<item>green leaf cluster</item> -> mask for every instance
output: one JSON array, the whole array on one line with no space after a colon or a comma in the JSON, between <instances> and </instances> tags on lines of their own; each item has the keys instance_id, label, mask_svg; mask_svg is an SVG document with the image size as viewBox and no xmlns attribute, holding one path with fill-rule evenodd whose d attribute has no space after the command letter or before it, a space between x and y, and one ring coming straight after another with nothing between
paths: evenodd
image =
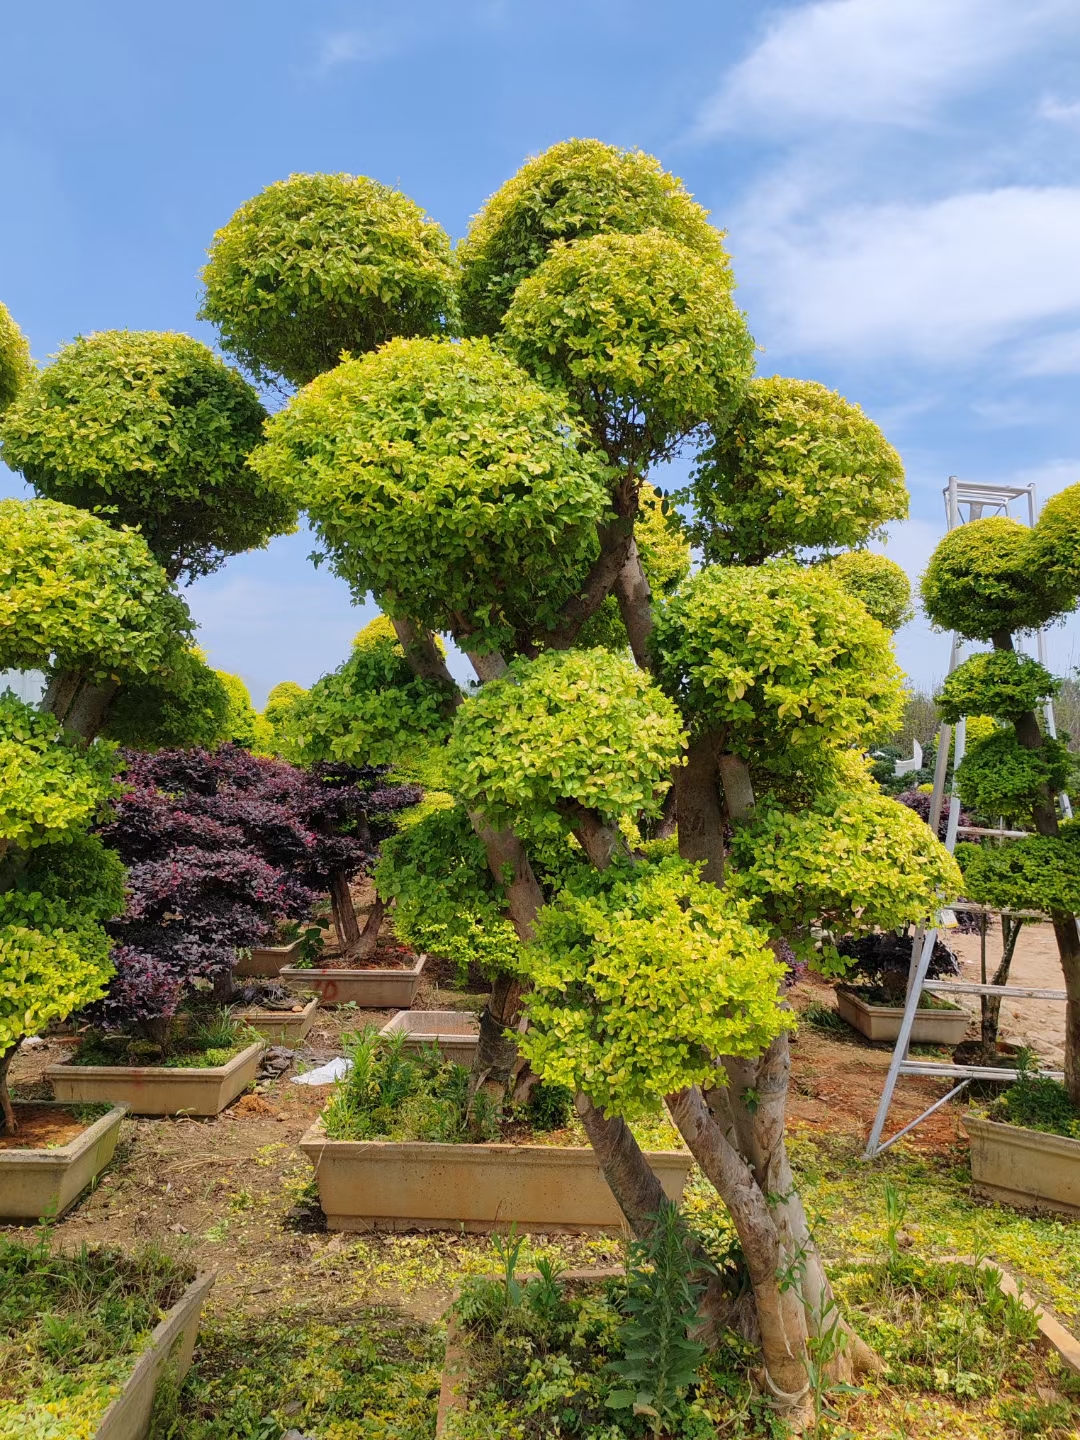
<instances>
[{"instance_id":1,"label":"green leaf cluster","mask_svg":"<svg viewBox=\"0 0 1080 1440\"><path fill-rule=\"evenodd\" d=\"M0 415L8 408L26 384L31 381L36 372L27 340L4 304L0 301Z\"/></svg>"},{"instance_id":2,"label":"green leaf cluster","mask_svg":"<svg viewBox=\"0 0 1080 1440\"><path fill-rule=\"evenodd\" d=\"M978 519L955 528L938 543L921 582L922 602L933 624L941 629L952 630L967 638L986 641L1001 633L1024 633L1039 630L1052 619L1075 608L1078 593L1071 581L1041 563L1034 530L1006 516Z\"/></svg>"},{"instance_id":3,"label":"green leaf cluster","mask_svg":"<svg viewBox=\"0 0 1080 1440\"><path fill-rule=\"evenodd\" d=\"M708 222L708 212L694 202L679 180L665 172L655 158L638 150L626 150L594 140L573 139L553 146L530 160L490 198L473 221L457 252L461 268L462 313L467 333L495 335L520 282L539 267L556 241L570 242L605 233L634 235L658 228L710 264L726 270L728 263L721 232Z\"/></svg>"},{"instance_id":4,"label":"green leaf cluster","mask_svg":"<svg viewBox=\"0 0 1080 1440\"><path fill-rule=\"evenodd\" d=\"M372 351L392 337L428 335L456 327L457 271L446 232L405 195L366 177L343 174L295 174L269 186L244 204L215 236L203 274L205 292L200 317L218 326L221 347L261 381L283 378L297 387L336 367L343 355Z\"/></svg>"},{"instance_id":5,"label":"green leaf cluster","mask_svg":"<svg viewBox=\"0 0 1080 1440\"><path fill-rule=\"evenodd\" d=\"M272 687L267 697L262 714L276 732L286 725L295 708L310 693L294 681L283 681Z\"/></svg>"},{"instance_id":6,"label":"green leaf cluster","mask_svg":"<svg viewBox=\"0 0 1080 1440\"><path fill-rule=\"evenodd\" d=\"M177 596L140 535L116 530L84 511L49 500L0 500L0 669L80 669L99 682L112 675L126 680L147 676L171 663L178 641L190 635L191 621L185 603Z\"/></svg>"},{"instance_id":7,"label":"green leaf cluster","mask_svg":"<svg viewBox=\"0 0 1080 1440\"><path fill-rule=\"evenodd\" d=\"M1035 569L1049 589L1080 596L1080 485L1072 485L1051 498L1042 510L1033 533L1033 556Z\"/></svg>"},{"instance_id":8,"label":"green leaf cluster","mask_svg":"<svg viewBox=\"0 0 1080 1440\"><path fill-rule=\"evenodd\" d=\"M822 562L823 567L851 594L862 602L871 615L892 633L912 619L911 590L907 575L897 563L880 554L861 549L845 551Z\"/></svg>"},{"instance_id":9,"label":"green leaf cluster","mask_svg":"<svg viewBox=\"0 0 1080 1440\"><path fill-rule=\"evenodd\" d=\"M195 578L217 569L229 555L264 545L269 537L295 529L295 509L281 492L247 467L247 457L261 439L265 411L251 387L202 343L176 332L107 331L80 338L65 347L13 404L0 423L0 453L42 496L103 514L113 525L139 527L151 551L172 578Z\"/></svg>"},{"instance_id":10,"label":"green leaf cluster","mask_svg":"<svg viewBox=\"0 0 1080 1440\"><path fill-rule=\"evenodd\" d=\"M606 234L553 246L542 266L519 284L503 322L501 341L542 384L565 391L573 412L613 462L644 468L667 453L708 418L720 424L733 412L753 372L753 342L731 296L731 277L725 266L704 264L700 257L661 230L632 235Z\"/></svg>"},{"instance_id":11,"label":"green leaf cluster","mask_svg":"<svg viewBox=\"0 0 1080 1440\"><path fill-rule=\"evenodd\" d=\"M177 651L164 672L123 686L111 704L102 733L104 737L128 748L143 749L213 747L227 738L230 695L220 675L209 667L196 648L182 648Z\"/></svg>"},{"instance_id":12,"label":"green leaf cluster","mask_svg":"<svg viewBox=\"0 0 1080 1440\"><path fill-rule=\"evenodd\" d=\"M1012 650L996 650L971 656L949 674L935 700L943 720L953 725L964 716L984 715L1010 721L1041 707L1044 702L1057 696L1062 685L1041 664Z\"/></svg>"},{"instance_id":13,"label":"green leaf cluster","mask_svg":"<svg viewBox=\"0 0 1080 1440\"><path fill-rule=\"evenodd\" d=\"M998 729L992 735L969 746L956 773L956 784L963 806L990 820L1003 818L1010 823L1020 821L1031 823L1033 806L1046 788L1052 794L1068 788L1074 772L1074 763L1065 745L1047 735L1038 750L1022 746L1011 729Z\"/></svg>"},{"instance_id":14,"label":"green leaf cluster","mask_svg":"<svg viewBox=\"0 0 1080 1440\"><path fill-rule=\"evenodd\" d=\"M9 848L24 850L69 837L96 819L109 799L121 793L113 779L114 748L101 742L84 750L51 716L37 711L7 691L0 694L0 853Z\"/></svg>"},{"instance_id":15,"label":"green leaf cluster","mask_svg":"<svg viewBox=\"0 0 1080 1440\"><path fill-rule=\"evenodd\" d=\"M60 1020L102 997L113 969L108 958L108 938L99 927L91 938L85 926L75 930L60 928L46 932L22 925L0 923L0 1054L27 1035L40 1033L51 1021Z\"/></svg>"},{"instance_id":16,"label":"green leaf cluster","mask_svg":"<svg viewBox=\"0 0 1080 1440\"><path fill-rule=\"evenodd\" d=\"M247 685L239 675L215 669L213 674L223 688L226 698L226 707L218 738L232 743L260 754L270 753L274 747L274 734L270 723L254 708Z\"/></svg>"},{"instance_id":17,"label":"green leaf cluster","mask_svg":"<svg viewBox=\"0 0 1080 1440\"><path fill-rule=\"evenodd\" d=\"M847 745L869 732L887 731L898 723L903 701L901 677L886 629L827 570L776 563L751 567L708 567L690 579L658 609L653 641L661 681L692 724L724 733L728 746L747 759L806 748Z\"/></svg>"},{"instance_id":18,"label":"green leaf cluster","mask_svg":"<svg viewBox=\"0 0 1080 1440\"><path fill-rule=\"evenodd\" d=\"M1080 823L1066 821L1057 837L1033 836L994 848L961 843L957 848L957 858L963 871L965 896L970 899L997 909L1032 909L1060 916L1080 915Z\"/></svg>"},{"instance_id":19,"label":"green leaf cluster","mask_svg":"<svg viewBox=\"0 0 1080 1440\"><path fill-rule=\"evenodd\" d=\"M524 969L535 986L526 999L530 1027L519 1044L544 1081L584 1092L603 1111L630 1119L655 1112L665 1095L697 1083L716 1083L715 1056L756 1056L794 1022L778 999L782 968L743 903L698 880L695 868L676 858L653 864L616 863L608 871L587 873L540 912L534 941L523 950Z\"/></svg>"},{"instance_id":20,"label":"green leaf cluster","mask_svg":"<svg viewBox=\"0 0 1080 1440\"><path fill-rule=\"evenodd\" d=\"M907 517L908 499L901 458L861 408L815 382L773 377L756 379L750 385L732 424L718 430L712 443L701 452L688 492L696 510L691 530L708 561L725 564L757 564L772 556L789 556L805 548L855 547L878 535L888 521Z\"/></svg>"},{"instance_id":21,"label":"green leaf cluster","mask_svg":"<svg viewBox=\"0 0 1080 1440\"><path fill-rule=\"evenodd\" d=\"M558 400L486 341L417 340L393 340L376 353L343 365L314 381L268 424L268 441L251 461L270 481L291 489L305 506L338 572L360 601L371 590L387 613L421 622L434 631L452 630L482 652L511 645L517 632L552 628L595 550L595 522L606 512L605 471L598 457L579 452L577 431Z\"/></svg>"},{"instance_id":22,"label":"green leaf cluster","mask_svg":"<svg viewBox=\"0 0 1080 1440\"><path fill-rule=\"evenodd\" d=\"M809 949L811 927L820 925L844 934L868 933L931 920L939 906L958 895L962 878L955 862L918 814L875 790L861 789L822 795L800 813L763 801L754 819L734 832L731 850L733 868L727 883L732 892L750 904L753 920L801 949ZM824 949L827 964L836 958L832 945Z\"/></svg>"},{"instance_id":23,"label":"green leaf cluster","mask_svg":"<svg viewBox=\"0 0 1080 1440\"><path fill-rule=\"evenodd\" d=\"M656 814L670 780L671 767L680 762L684 736L678 710L628 656L595 649L547 652L533 660L514 660L505 677L488 683L457 711L448 757L451 789L469 806L481 809L495 826L540 820L566 802L576 802L611 819Z\"/></svg>"}]
</instances>

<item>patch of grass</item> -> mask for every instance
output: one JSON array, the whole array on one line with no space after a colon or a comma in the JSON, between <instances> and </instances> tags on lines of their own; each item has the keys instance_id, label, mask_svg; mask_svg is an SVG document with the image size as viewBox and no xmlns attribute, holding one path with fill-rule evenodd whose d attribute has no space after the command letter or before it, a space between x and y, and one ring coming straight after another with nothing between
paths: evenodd
<instances>
[{"instance_id":1,"label":"patch of grass","mask_svg":"<svg viewBox=\"0 0 1080 1440\"><path fill-rule=\"evenodd\" d=\"M826 1034L847 1036L853 1033L851 1028L837 1010L820 1002L812 1002L799 1016L800 1023Z\"/></svg>"},{"instance_id":2,"label":"patch of grass","mask_svg":"<svg viewBox=\"0 0 1080 1440\"><path fill-rule=\"evenodd\" d=\"M1047 1133L1080 1139L1080 1115L1062 1084L1054 1079L1022 1070L1018 1079L1009 1086L989 1110L990 1119Z\"/></svg>"},{"instance_id":3,"label":"patch of grass","mask_svg":"<svg viewBox=\"0 0 1080 1440\"><path fill-rule=\"evenodd\" d=\"M216 1067L226 1064L245 1048L261 1038L260 1034L226 1011L211 1012L185 1018L174 1026L165 1045L141 1036L99 1031L88 1031L70 1060L71 1064L91 1066L130 1065L152 1066L170 1069Z\"/></svg>"}]
</instances>

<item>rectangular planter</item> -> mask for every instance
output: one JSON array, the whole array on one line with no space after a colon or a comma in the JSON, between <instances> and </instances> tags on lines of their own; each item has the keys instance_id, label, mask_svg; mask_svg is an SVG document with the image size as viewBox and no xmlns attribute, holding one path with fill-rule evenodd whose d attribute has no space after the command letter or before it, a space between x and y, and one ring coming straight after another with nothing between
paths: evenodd
<instances>
[{"instance_id":1,"label":"rectangular planter","mask_svg":"<svg viewBox=\"0 0 1080 1440\"><path fill-rule=\"evenodd\" d=\"M446 1229L481 1233L511 1228L532 1232L610 1233L625 1230L625 1222L591 1148L498 1144L449 1144L430 1142L328 1141L320 1118L299 1143L314 1165L321 1203L329 1229L339 1231ZM685 1150L645 1153L670 1199L678 1202L693 1160Z\"/></svg>"},{"instance_id":2,"label":"rectangular planter","mask_svg":"<svg viewBox=\"0 0 1080 1440\"><path fill-rule=\"evenodd\" d=\"M964 1116L961 1122L969 1138L973 1187L979 1195L1021 1207L1049 1209L1080 1218L1080 1140L987 1120L976 1116Z\"/></svg>"},{"instance_id":3,"label":"rectangular planter","mask_svg":"<svg viewBox=\"0 0 1080 1440\"><path fill-rule=\"evenodd\" d=\"M234 968L234 975L242 978L277 977L284 967L291 965L299 955L301 942L297 940L288 945L269 947L255 947L239 958Z\"/></svg>"},{"instance_id":4,"label":"rectangular planter","mask_svg":"<svg viewBox=\"0 0 1080 1440\"><path fill-rule=\"evenodd\" d=\"M70 1207L85 1188L110 1162L118 1140L121 1121L128 1112L126 1105L120 1103L67 1144L47 1149L0 1149L0 1223L38 1223L44 1216L59 1217ZM47 1104L62 1108L57 1102L34 1102L35 1106Z\"/></svg>"},{"instance_id":5,"label":"rectangular planter","mask_svg":"<svg viewBox=\"0 0 1080 1440\"><path fill-rule=\"evenodd\" d=\"M95 1433L94 1440L145 1440L149 1432L155 1397L159 1385L167 1372L171 1383L178 1385L190 1368L205 1298L214 1280L214 1271L196 1278L153 1331L149 1345L141 1354L123 1389L106 1410Z\"/></svg>"},{"instance_id":6,"label":"rectangular planter","mask_svg":"<svg viewBox=\"0 0 1080 1440\"><path fill-rule=\"evenodd\" d=\"M354 1003L361 1009L396 1008L409 1008L413 1003L427 958L420 954L415 965L407 969L364 969L323 967L310 969L286 967L279 973L282 981L318 992L323 1006L330 1006Z\"/></svg>"},{"instance_id":7,"label":"rectangular planter","mask_svg":"<svg viewBox=\"0 0 1080 1440\"><path fill-rule=\"evenodd\" d=\"M266 1009L252 1009L234 1012L238 1018L272 1044L292 1046L300 1042L311 1029L320 1001L316 995L298 1012L278 1011Z\"/></svg>"},{"instance_id":8,"label":"rectangular planter","mask_svg":"<svg viewBox=\"0 0 1080 1440\"><path fill-rule=\"evenodd\" d=\"M127 1104L134 1114L160 1116L185 1115L206 1117L217 1115L255 1080L265 1042L258 1041L245 1048L224 1066L174 1069L158 1066L80 1066L68 1063L49 1066L45 1073L59 1101L92 1103L109 1100Z\"/></svg>"},{"instance_id":9,"label":"rectangular planter","mask_svg":"<svg viewBox=\"0 0 1080 1440\"><path fill-rule=\"evenodd\" d=\"M872 1005L845 988L839 986L836 991L838 1012L852 1027L872 1041L895 1042L899 1034L905 1008ZM954 1009L920 1009L916 1014L911 1035L911 1043L954 1047L962 1041L972 1018L967 1010L958 1007Z\"/></svg>"},{"instance_id":10,"label":"rectangular planter","mask_svg":"<svg viewBox=\"0 0 1080 1440\"><path fill-rule=\"evenodd\" d=\"M424 1047L436 1044L444 1060L451 1060L467 1068L472 1066L478 1046L479 1024L475 1013L459 1011L418 1011L402 1010L382 1027L381 1034L387 1036L402 1032L408 1035L403 1047L406 1054L415 1055Z\"/></svg>"}]
</instances>

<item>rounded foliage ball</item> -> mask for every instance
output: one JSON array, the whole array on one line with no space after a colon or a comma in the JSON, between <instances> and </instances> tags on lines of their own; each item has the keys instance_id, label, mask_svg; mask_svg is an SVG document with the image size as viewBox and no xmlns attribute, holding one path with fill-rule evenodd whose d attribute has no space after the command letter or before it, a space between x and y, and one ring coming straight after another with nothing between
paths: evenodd
<instances>
[{"instance_id":1,"label":"rounded foliage ball","mask_svg":"<svg viewBox=\"0 0 1080 1440\"><path fill-rule=\"evenodd\" d=\"M252 387L201 343L177 332L108 331L81 338L66 346L0 421L0 453L7 464L20 471L40 495L90 510L102 510L111 524L137 527L171 578L192 578L215 571L229 555L263 545L269 537L295 528L295 507L247 466L247 458L261 438L265 412Z\"/></svg>"},{"instance_id":2,"label":"rounded foliage ball","mask_svg":"<svg viewBox=\"0 0 1080 1440\"><path fill-rule=\"evenodd\" d=\"M1046 668L1033 659L1010 650L996 650L972 655L949 674L935 700L944 721L953 725L963 716L989 716L1005 720L1014 720L1027 712L1038 709L1046 700L1055 698L1062 685Z\"/></svg>"},{"instance_id":3,"label":"rounded foliage ball","mask_svg":"<svg viewBox=\"0 0 1080 1440\"><path fill-rule=\"evenodd\" d=\"M394 337L436 334L456 323L456 268L447 233L407 196L370 178L345 174L296 174L272 184L243 205L215 236L203 274L205 293L200 316L218 326L222 348L261 381L282 378L296 387L335 367L344 355L368 352Z\"/></svg>"},{"instance_id":4,"label":"rounded foliage ball","mask_svg":"<svg viewBox=\"0 0 1080 1440\"><path fill-rule=\"evenodd\" d=\"M1033 531L1016 520L1002 516L979 519L957 527L943 538L934 551L920 585L923 604L934 625L971 639L990 640L996 636L1034 631L1075 607L1077 595L1050 573L1039 569Z\"/></svg>"},{"instance_id":5,"label":"rounded foliage ball","mask_svg":"<svg viewBox=\"0 0 1080 1440\"><path fill-rule=\"evenodd\" d=\"M6 410L36 373L27 340L4 304L0 301L0 415Z\"/></svg>"},{"instance_id":6,"label":"rounded foliage ball","mask_svg":"<svg viewBox=\"0 0 1080 1440\"><path fill-rule=\"evenodd\" d=\"M693 201L680 180L664 171L654 156L585 139L574 139L555 145L529 161L487 201L457 251L461 266L462 312L467 333L495 335L520 281L537 269L557 241L572 241L606 233L632 235L656 228L675 238L706 262L724 269L728 264L722 233L709 223L707 211Z\"/></svg>"},{"instance_id":7,"label":"rounded foliage ball","mask_svg":"<svg viewBox=\"0 0 1080 1440\"><path fill-rule=\"evenodd\" d=\"M891 632L895 632L912 618L911 587L906 573L897 563L882 555L865 550L850 550L824 561L824 567L849 593L862 602L871 615Z\"/></svg>"},{"instance_id":8,"label":"rounded foliage ball","mask_svg":"<svg viewBox=\"0 0 1080 1440\"><path fill-rule=\"evenodd\" d=\"M1035 835L994 848L964 843L957 847L957 858L963 870L965 896L972 900L998 909L1034 909L1059 917L1071 918L1080 912L1080 825L1074 821L1061 824L1059 836L1053 837Z\"/></svg>"},{"instance_id":9,"label":"rounded foliage ball","mask_svg":"<svg viewBox=\"0 0 1080 1440\"><path fill-rule=\"evenodd\" d=\"M520 1040L521 1049L543 1080L585 1093L601 1110L631 1119L657 1110L666 1095L698 1083L715 1083L715 1062L724 1055L754 1058L794 1022L779 1000L783 967L768 946L766 934L750 922L746 905L698 879L694 867L674 857L653 863L616 862L606 873L586 872L539 912L535 940L523 950L522 967L534 985L525 1002L530 1026Z\"/></svg>"},{"instance_id":10,"label":"rounded foliage ball","mask_svg":"<svg viewBox=\"0 0 1080 1440\"><path fill-rule=\"evenodd\" d=\"M553 628L596 548L595 525L608 507L600 458L579 450L579 433L557 399L486 341L393 340L376 353L345 363L305 388L268 426L268 440L251 461L271 484L288 487L308 512L338 574L349 583L358 602L372 591L386 613L419 622L434 631L451 631L479 652L511 645L518 634Z\"/></svg>"},{"instance_id":11,"label":"rounded foliage ball","mask_svg":"<svg viewBox=\"0 0 1080 1440\"><path fill-rule=\"evenodd\" d=\"M145 680L124 685L110 705L102 735L128 748L145 749L211 747L228 738L229 693L218 674L192 649L179 649L165 671Z\"/></svg>"},{"instance_id":12,"label":"rounded foliage ball","mask_svg":"<svg viewBox=\"0 0 1080 1440\"><path fill-rule=\"evenodd\" d=\"M692 726L721 732L728 747L749 760L813 751L817 746L849 745L868 733L888 733L899 721L903 700L902 677L895 660L889 633L825 568L776 563L752 567L705 567L659 607L652 643L663 688L677 701Z\"/></svg>"},{"instance_id":13,"label":"rounded foliage ball","mask_svg":"<svg viewBox=\"0 0 1080 1440\"><path fill-rule=\"evenodd\" d=\"M1033 545L1036 566L1050 588L1080 596L1080 483L1066 488L1047 502L1034 528Z\"/></svg>"},{"instance_id":14,"label":"rounded foliage ball","mask_svg":"<svg viewBox=\"0 0 1080 1440\"><path fill-rule=\"evenodd\" d=\"M1030 826L1035 804L1066 788L1072 776L1073 766L1069 753L1061 742L1047 736L1038 750L1021 746L1012 728L998 730L970 745L956 773L956 783L962 805L995 825L1000 817L1010 824L1022 821Z\"/></svg>"},{"instance_id":15,"label":"rounded foliage ball","mask_svg":"<svg viewBox=\"0 0 1080 1440\"><path fill-rule=\"evenodd\" d=\"M140 534L115 529L86 511L49 500L3 500L0 509L0 669L82 669L95 682L114 676L126 680L143 678L169 667L179 642L190 636L191 620L186 605L175 593Z\"/></svg>"},{"instance_id":16,"label":"rounded foliage ball","mask_svg":"<svg viewBox=\"0 0 1080 1440\"><path fill-rule=\"evenodd\" d=\"M534 660L515 660L503 678L489 682L458 709L450 744L449 776L452 789L468 807L481 809L494 825L541 819L570 801L612 818L657 813L674 764L680 763L683 740L682 722L674 705L628 657L602 649L548 651Z\"/></svg>"},{"instance_id":17,"label":"rounded foliage ball","mask_svg":"<svg viewBox=\"0 0 1080 1440\"><path fill-rule=\"evenodd\" d=\"M770 377L752 381L732 424L717 430L713 442L701 452L690 486L696 513L694 534L709 561L725 564L757 564L771 556L789 556L804 548L859 546L880 533L886 522L907 517L908 498L902 461L875 423L856 405L816 382Z\"/></svg>"},{"instance_id":18,"label":"rounded foliage ball","mask_svg":"<svg viewBox=\"0 0 1080 1440\"><path fill-rule=\"evenodd\" d=\"M501 342L543 383L566 391L571 407L611 460L646 467L706 420L722 425L735 409L753 372L753 341L731 297L731 276L723 266L707 264L673 237L655 229L638 234L606 234L554 245L541 266L518 285L504 319Z\"/></svg>"},{"instance_id":19,"label":"rounded foliage ball","mask_svg":"<svg viewBox=\"0 0 1080 1440\"><path fill-rule=\"evenodd\" d=\"M120 793L113 777L115 756L112 746L101 744L85 750L65 734L54 717L36 710L6 691L0 694L0 853L10 847L26 851L55 842L68 842L101 815L108 801Z\"/></svg>"}]
</instances>

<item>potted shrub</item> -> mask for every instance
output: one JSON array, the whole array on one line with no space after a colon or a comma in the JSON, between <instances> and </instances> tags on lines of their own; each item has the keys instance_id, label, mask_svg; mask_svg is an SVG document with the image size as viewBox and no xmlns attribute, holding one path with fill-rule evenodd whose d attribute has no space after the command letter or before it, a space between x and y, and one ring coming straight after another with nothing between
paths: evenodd
<instances>
[{"instance_id":1,"label":"potted shrub","mask_svg":"<svg viewBox=\"0 0 1080 1440\"><path fill-rule=\"evenodd\" d=\"M204 1301L214 1274L196 1277L192 1268L153 1251L129 1256L112 1248L83 1248L73 1253L53 1254L45 1241L25 1245L0 1237L0 1286L5 1296L0 1346L4 1359L4 1387L0 1402L0 1429L4 1434L86 1436L99 1440L146 1440L159 1384L179 1385L190 1365Z\"/></svg>"},{"instance_id":2,"label":"potted shrub","mask_svg":"<svg viewBox=\"0 0 1080 1440\"><path fill-rule=\"evenodd\" d=\"M972 1180L977 1193L1009 1204L1047 1209L1080 1217L1080 1113L1063 1085L1051 1077L1033 1074L1028 1067L1031 1052L1021 1052L1018 1077L984 1115L969 1114L962 1120L970 1141Z\"/></svg>"},{"instance_id":3,"label":"potted shrub","mask_svg":"<svg viewBox=\"0 0 1080 1440\"><path fill-rule=\"evenodd\" d=\"M852 962L836 991L838 1012L849 1024L871 1041L895 1042L904 1013L907 982L910 971L913 937L909 929L902 934L889 932L840 941L837 946L839 955ZM911 1034L911 1042L955 1047L962 1041L971 1018L966 1010L940 996L924 992ZM959 975L959 962L954 952L940 938L936 941L927 978Z\"/></svg>"}]
</instances>

